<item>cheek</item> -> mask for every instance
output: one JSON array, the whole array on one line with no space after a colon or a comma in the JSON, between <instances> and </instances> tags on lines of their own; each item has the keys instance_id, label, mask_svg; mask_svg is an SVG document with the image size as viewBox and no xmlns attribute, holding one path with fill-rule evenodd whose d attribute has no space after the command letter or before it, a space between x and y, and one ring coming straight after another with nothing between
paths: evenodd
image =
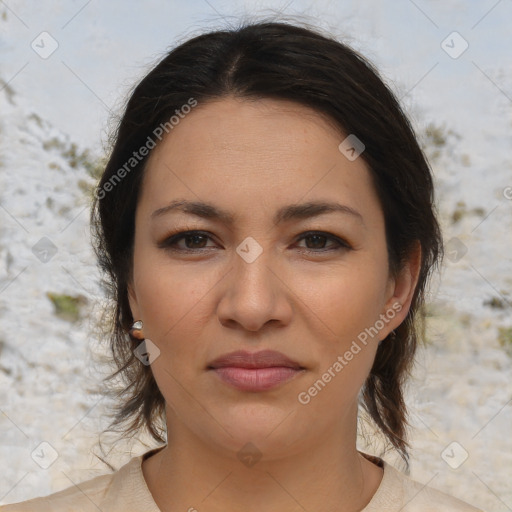
<instances>
[{"instance_id":1,"label":"cheek","mask_svg":"<svg viewBox=\"0 0 512 512\"><path fill-rule=\"evenodd\" d=\"M315 304L308 303L312 309L320 312L321 323L329 327L325 337L317 335L315 340L311 340L315 345L315 353L318 364L297 394L296 400L304 407L304 415L325 416L341 418L357 404L360 391L372 367L379 341L370 337L368 328L374 325L380 313L379 294L362 282L362 278L359 274L359 279L350 276L339 279L339 283L332 283L325 287L323 293L307 294L310 300L315 300Z\"/></svg>"},{"instance_id":2,"label":"cheek","mask_svg":"<svg viewBox=\"0 0 512 512\"><path fill-rule=\"evenodd\" d=\"M195 272L178 271L167 269L162 269L152 266L151 268L141 269L137 288L141 314L145 321L145 333L165 342L165 333L185 327L192 327L191 319L195 318L201 310L201 302L207 301L207 293L214 281L209 279L207 274L199 274Z\"/></svg>"},{"instance_id":3,"label":"cheek","mask_svg":"<svg viewBox=\"0 0 512 512\"><path fill-rule=\"evenodd\" d=\"M313 280L303 283L302 299L319 320L316 341L315 353L319 364L309 384L314 387L303 389L307 394L315 398L317 407L333 403L350 402L356 398L372 366L378 345L378 337L372 338L376 333L375 326L382 312L387 275L381 265L368 263L361 266L353 266L328 276L318 276Z\"/></svg>"},{"instance_id":4,"label":"cheek","mask_svg":"<svg viewBox=\"0 0 512 512\"><path fill-rule=\"evenodd\" d=\"M153 368L161 389L174 388L172 380L168 380L162 372L165 368L180 380L190 378L201 371L209 349L214 340L204 339L208 324L215 324L211 333L220 333L218 323L214 317L216 304L222 299L215 288L225 277L229 282L229 266L203 262L176 263L162 251L139 244L134 261L134 277L140 313L145 325L145 335L159 347L162 356L154 363ZM349 263L333 265L308 263L304 265L291 265L282 268L281 278L287 285L281 291L283 300L295 302L295 315L289 329L306 333L304 342L310 346L310 352L318 363L315 374L317 378L336 363L338 356L344 356L365 329L373 325L381 312L386 273L382 264L369 254L362 254ZM352 348L355 353L328 387L332 390L351 390L347 395L353 395L371 367L377 341L369 340L368 345L360 344L360 350ZM294 292L288 293L287 286Z\"/></svg>"},{"instance_id":5,"label":"cheek","mask_svg":"<svg viewBox=\"0 0 512 512\"><path fill-rule=\"evenodd\" d=\"M332 272L309 279L303 283L302 299L311 309L328 329L331 335L335 336L336 348L340 349L368 327L372 326L379 317L384 303L387 274L374 264L364 263L340 269L336 272Z\"/></svg>"},{"instance_id":6,"label":"cheek","mask_svg":"<svg viewBox=\"0 0 512 512\"><path fill-rule=\"evenodd\" d=\"M365 329L373 325L381 312L384 282L382 272L374 265L364 260L361 264L335 268L317 267L314 271L292 265L281 276L293 292L291 296L283 289L284 300L295 300L294 295L300 299L296 312L301 318L293 318L294 323L308 322L311 336L310 344L318 344L318 355L323 359L344 352L351 342ZM192 262L188 265L175 266L163 256L141 252L136 256L134 277L136 283L139 308L145 323L145 333L148 338L168 350L185 352L202 349L194 340L201 340L205 326L215 313L215 301L221 300L214 287L227 277L228 267L204 263ZM310 315L310 321L305 320Z\"/></svg>"},{"instance_id":7,"label":"cheek","mask_svg":"<svg viewBox=\"0 0 512 512\"><path fill-rule=\"evenodd\" d=\"M187 361L187 365L181 364L180 373L196 370L194 362L204 361L202 352L207 349L202 343L206 323L212 320L211 297L215 295L215 286L224 275L219 269L191 262L190 265L174 265L163 253L141 250L135 257L134 277L140 314L144 322L144 334L159 347L166 366L179 368L177 361ZM157 361L154 369L158 368Z\"/></svg>"}]
</instances>

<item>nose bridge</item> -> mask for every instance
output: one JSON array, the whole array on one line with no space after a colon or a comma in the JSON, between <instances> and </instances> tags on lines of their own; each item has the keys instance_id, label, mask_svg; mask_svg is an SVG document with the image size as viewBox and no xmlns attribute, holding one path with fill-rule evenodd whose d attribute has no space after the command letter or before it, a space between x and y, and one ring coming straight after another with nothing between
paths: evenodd
<instances>
[{"instance_id":1,"label":"nose bridge","mask_svg":"<svg viewBox=\"0 0 512 512\"><path fill-rule=\"evenodd\" d=\"M219 316L222 322L235 321L248 330L257 330L270 320L277 320L286 321L290 308L287 304L285 295L281 289L282 284L276 276L277 272L273 250L268 246L263 247L257 240L251 237L247 237L237 246L233 264L233 270L230 274L228 286L219 306Z\"/></svg>"},{"instance_id":2,"label":"nose bridge","mask_svg":"<svg viewBox=\"0 0 512 512\"><path fill-rule=\"evenodd\" d=\"M237 257L235 267L239 279L246 280L251 286L270 285L267 281L272 274L271 270L272 266L272 251L269 245L264 247L252 237L248 237L238 245L236 249Z\"/></svg>"},{"instance_id":3,"label":"nose bridge","mask_svg":"<svg viewBox=\"0 0 512 512\"><path fill-rule=\"evenodd\" d=\"M264 248L255 238L248 236L236 247L235 265L232 285L239 299L247 299L256 306L260 303L265 304L270 307L274 295L275 277L272 271L272 250L267 244Z\"/></svg>"}]
</instances>

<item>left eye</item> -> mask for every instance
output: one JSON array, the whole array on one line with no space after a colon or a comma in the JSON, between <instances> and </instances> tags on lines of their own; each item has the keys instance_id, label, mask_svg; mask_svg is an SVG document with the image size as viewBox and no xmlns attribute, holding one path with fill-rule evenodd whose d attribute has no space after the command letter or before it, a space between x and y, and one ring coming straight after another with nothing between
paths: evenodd
<instances>
[{"instance_id":1,"label":"left eye","mask_svg":"<svg viewBox=\"0 0 512 512\"><path fill-rule=\"evenodd\" d=\"M307 233L301 236L298 240L312 240L314 246L313 248L307 247L308 250L316 249L325 250L323 251L331 250L348 249L350 248L349 244L345 241L333 235L328 234L319 232L319 233L313 232L315 233ZM335 247L330 249L326 249L318 246L325 246L326 241L330 241L335 243Z\"/></svg>"},{"instance_id":2,"label":"left eye","mask_svg":"<svg viewBox=\"0 0 512 512\"><path fill-rule=\"evenodd\" d=\"M209 240L213 240L207 233L198 231L186 231L171 236L158 244L159 247L176 251L182 251L197 252L197 250L210 248L204 244ZM303 248L307 251L316 252L324 252L334 250L348 250L352 248L346 241L334 235L321 232L309 232L301 235L297 240L298 242L304 240L309 247ZM334 242L334 247L329 248L325 248L325 244L329 241ZM180 241L185 241L185 247L177 245Z\"/></svg>"}]
</instances>

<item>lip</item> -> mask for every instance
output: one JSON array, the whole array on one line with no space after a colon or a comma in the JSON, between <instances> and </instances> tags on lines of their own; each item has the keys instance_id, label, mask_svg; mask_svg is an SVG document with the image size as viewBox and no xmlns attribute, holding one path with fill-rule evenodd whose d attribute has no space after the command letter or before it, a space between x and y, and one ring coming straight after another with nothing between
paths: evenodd
<instances>
[{"instance_id":1,"label":"lip","mask_svg":"<svg viewBox=\"0 0 512 512\"><path fill-rule=\"evenodd\" d=\"M298 362L292 360L280 352L269 350L263 350L261 351L252 353L247 351L237 351L222 355L209 364L208 368L214 369L226 367L234 367L250 369L277 367L284 367L298 369L302 368Z\"/></svg>"},{"instance_id":2,"label":"lip","mask_svg":"<svg viewBox=\"0 0 512 512\"><path fill-rule=\"evenodd\" d=\"M272 389L288 381L305 370L299 363L276 351L267 350L257 352L237 351L220 356L208 365L207 369L212 371L224 382L240 390L258 392Z\"/></svg>"}]
</instances>

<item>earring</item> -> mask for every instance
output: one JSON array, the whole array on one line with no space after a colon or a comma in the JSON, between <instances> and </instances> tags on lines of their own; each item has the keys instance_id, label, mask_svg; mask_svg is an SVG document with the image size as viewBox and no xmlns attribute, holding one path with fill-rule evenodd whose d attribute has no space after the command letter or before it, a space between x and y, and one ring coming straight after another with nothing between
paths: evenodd
<instances>
[{"instance_id":1,"label":"earring","mask_svg":"<svg viewBox=\"0 0 512 512\"><path fill-rule=\"evenodd\" d=\"M142 332L143 326L143 322L140 320L133 323L131 329L130 327L129 333L131 336L137 339L142 340L144 339L144 336Z\"/></svg>"}]
</instances>

